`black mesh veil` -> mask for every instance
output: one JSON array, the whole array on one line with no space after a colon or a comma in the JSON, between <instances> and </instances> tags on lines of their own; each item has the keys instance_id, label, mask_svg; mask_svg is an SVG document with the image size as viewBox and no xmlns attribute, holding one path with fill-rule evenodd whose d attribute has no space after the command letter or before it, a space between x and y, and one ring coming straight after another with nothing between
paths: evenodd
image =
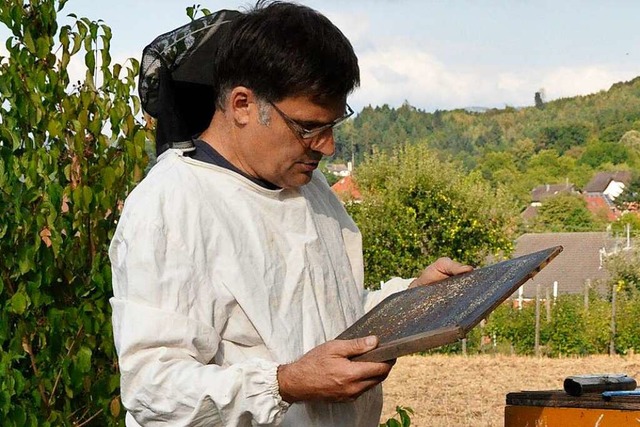
<instances>
[{"instance_id":1,"label":"black mesh veil","mask_svg":"<svg viewBox=\"0 0 640 427\"><path fill-rule=\"evenodd\" d=\"M237 11L221 10L210 15L202 17L174 30L159 36L143 50L139 79L139 93L144 112L157 119L156 134L156 151L158 155L170 148L179 148L187 151L193 148L191 138L207 128L215 110L215 92L213 86L213 62L222 34L230 29L228 23L241 14Z\"/></svg>"}]
</instances>

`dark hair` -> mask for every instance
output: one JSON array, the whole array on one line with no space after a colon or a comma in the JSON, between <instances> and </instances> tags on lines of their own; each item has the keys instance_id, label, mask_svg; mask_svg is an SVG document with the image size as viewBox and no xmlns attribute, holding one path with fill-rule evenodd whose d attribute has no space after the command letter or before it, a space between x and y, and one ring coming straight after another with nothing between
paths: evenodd
<instances>
[{"instance_id":1,"label":"dark hair","mask_svg":"<svg viewBox=\"0 0 640 427\"><path fill-rule=\"evenodd\" d=\"M221 40L220 47L215 59L214 70L215 87L218 94L218 103L222 103L227 91L237 86L246 86L255 92L258 97L275 102L289 96L309 96L316 102L321 103L345 98L360 82L357 58L350 43L341 31L323 15L308 7L292 3L259 1L253 9L234 20L225 40Z\"/></svg>"}]
</instances>

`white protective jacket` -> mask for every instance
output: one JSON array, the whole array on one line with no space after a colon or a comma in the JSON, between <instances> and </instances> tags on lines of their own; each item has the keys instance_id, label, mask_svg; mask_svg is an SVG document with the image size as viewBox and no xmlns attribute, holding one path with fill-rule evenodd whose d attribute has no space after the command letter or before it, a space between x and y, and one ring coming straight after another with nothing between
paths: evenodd
<instances>
[{"instance_id":1,"label":"white protective jacket","mask_svg":"<svg viewBox=\"0 0 640 427\"><path fill-rule=\"evenodd\" d=\"M267 190L231 171L182 156L172 149L162 156L146 178L129 195L110 248L114 295L112 299L114 335L121 373L121 397L128 411L126 426L356 426L369 427L378 425L382 402L380 385L351 403L301 402L290 406L280 398L276 374L278 365L293 362L309 350L337 336L387 295L407 287L409 280L394 279L383 286L383 291L369 292L363 289L363 263L359 231L318 171L309 184L294 190Z\"/></svg>"}]
</instances>

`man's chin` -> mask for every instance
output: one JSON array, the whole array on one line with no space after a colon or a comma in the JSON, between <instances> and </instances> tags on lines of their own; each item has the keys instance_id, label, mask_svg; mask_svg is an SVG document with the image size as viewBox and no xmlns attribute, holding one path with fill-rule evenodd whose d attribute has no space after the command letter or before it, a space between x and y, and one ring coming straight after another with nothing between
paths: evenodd
<instances>
[{"instance_id":1,"label":"man's chin","mask_svg":"<svg viewBox=\"0 0 640 427\"><path fill-rule=\"evenodd\" d=\"M282 183L281 187L287 189L293 189L301 187L307 184L311 181L313 173L312 171L308 172L305 172L297 174L286 181L286 182Z\"/></svg>"}]
</instances>

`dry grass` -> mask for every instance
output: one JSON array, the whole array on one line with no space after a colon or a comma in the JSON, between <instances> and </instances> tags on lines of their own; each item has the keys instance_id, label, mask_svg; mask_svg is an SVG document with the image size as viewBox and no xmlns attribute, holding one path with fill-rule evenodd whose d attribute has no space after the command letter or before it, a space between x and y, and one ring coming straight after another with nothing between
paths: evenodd
<instances>
[{"instance_id":1,"label":"dry grass","mask_svg":"<svg viewBox=\"0 0 640 427\"><path fill-rule=\"evenodd\" d=\"M431 356L410 356L399 358L392 372L384 384L384 404L382 421L394 415L396 405L414 408L415 414L412 418L412 426L426 427L475 426L502 426L506 394L513 391L530 390L561 390L564 377L580 374L611 373L625 373L640 380L640 356L621 357L599 356L554 359L514 356L491 355L475 356L454 356L435 355Z\"/></svg>"}]
</instances>

